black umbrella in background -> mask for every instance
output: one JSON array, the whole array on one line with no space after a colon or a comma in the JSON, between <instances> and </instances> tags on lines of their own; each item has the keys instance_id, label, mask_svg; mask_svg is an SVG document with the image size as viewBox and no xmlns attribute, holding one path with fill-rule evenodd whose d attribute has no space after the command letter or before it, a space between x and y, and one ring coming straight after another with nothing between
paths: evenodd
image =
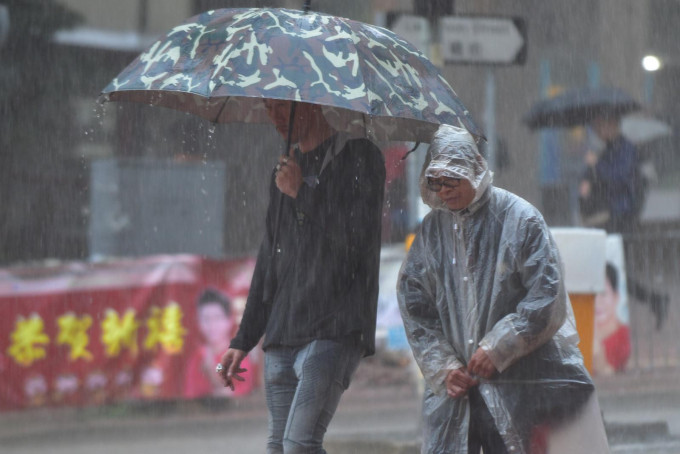
<instances>
[{"instance_id":1,"label":"black umbrella in background","mask_svg":"<svg viewBox=\"0 0 680 454\"><path fill-rule=\"evenodd\" d=\"M620 118L621 134L636 145L643 145L668 136L672 135L672 129L667 123L650 114L641 111L641 106L628 94L616 88L610 87L572 89L552 98L542 100L534 104L523 120L527 126L533 130L543 128L584 126L598 116L610 116ZM602 146L601 142L597 142L596 147Z\"/></svg>"},{"instance_id":2,"label":"black umbrella in background","mask_svg":"<svg viewBox=\"0 0 680 454\"><path fill-rule=\"evenodd\" d=\"M640 109L640 104L624 91L613 87L599 87L595 88L581 88L568 90L555 97L537 102L524 117L525 124L532 129L559 127L572 127L586 124L599 116L622 117L622 116Z\"/></svg>"}]
</instances>

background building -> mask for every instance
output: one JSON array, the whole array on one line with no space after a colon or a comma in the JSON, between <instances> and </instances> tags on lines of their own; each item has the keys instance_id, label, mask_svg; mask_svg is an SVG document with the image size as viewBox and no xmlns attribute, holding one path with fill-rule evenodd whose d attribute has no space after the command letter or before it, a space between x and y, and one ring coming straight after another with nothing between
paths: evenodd
<instances>
[{"instance_id":1,"label":"background building","mask_svg":"<svg viewBox=\"0 0 680 454\"><path fill-rule=\"evenodd\" d=\"M302 7L303 1L151 0L55 0L51 1L4 0L11 26L0 52L0 197L3 209L0 221L0 263L50 258L73 259L93 256L92 214L103 212L111 215L110 236L135 227L125 213L116 211L124 199L96 198L92 181L92 162L104 159L140 158L170 161L185 169L200 165L223 180L224 219L210 227L221 231L222 243L215 247L215 255L235 256L253 253L259 243L269 174L282 144L271 128L249 125L211 127L209 123L177 112L140 105L106 105L104 109L95 103L101 89L149 43L189 16L211 8L245 6ZM427 51L483 128L494 130L496 182L548 211L551 206L565 206L569 200L545 197L547 186L567 182L578 168L572 155L561 154L560 162L551 161L546 135L526 129L521 119L534 102L556 90L589 85L615 85L627 91L677 130L680 125L678 31L674 24L680 23L680 3L672 0L600 0L589 2L574 0L445 0L441 1L401 0L345 1L312 1L312 9L391 27L400 14L418 14L428 19L432 36ZM437 18L451 14L519 17L526 23L527 56L525 64L502 66L452 65L442 63L437 45ZM657 170L645 213L647 224L680 220L678 136L657 142L645 152ZM644 54L658 54L665 63L656 73L645 73L640 63ZM167 225L152 226L170 239L180 234ZM403 206L404 191L391 196L393 204ZM552 224L574 223L573 219L566 215ZM494 99L489 99L489 79L494 81ZM558 132L562 148L568 136ZM138 193L129 191L119 197L135 197ZM192 204L170 207L178 212Z\"/></svg>"}]
</instances>

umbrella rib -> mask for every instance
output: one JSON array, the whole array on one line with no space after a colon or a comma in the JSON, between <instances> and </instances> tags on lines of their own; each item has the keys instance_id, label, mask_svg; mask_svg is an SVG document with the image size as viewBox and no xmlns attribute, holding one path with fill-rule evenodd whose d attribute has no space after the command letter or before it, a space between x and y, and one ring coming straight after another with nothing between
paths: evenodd
<instances>
[{"instance_id":1,"label":"umbrella rib","mask_svg":"<svg viewBox=\"0 0 680 454\"><path fill-rule=\"evenodd\" d=\"M231 97L232 96L227 96L225 100L222 104L218 113L213 122L214 123L218 123L219 121L219 119L227 104Z\"/></svg>"},{"instance_id":2,"label":"umbrella rib","mask_svg":"<svg viewBox=\"0 0 680 454\"><path fill-rule=\"evenodd\" d=\"M279 196L277 205L275 225L272 244L271 258L269 266L273 268L275 259L281 221L281 214L283 209L284 193L279 190L278 196ZM283 156L289 155L290 151L291 141L296 108L296 102L291 102L288 127L288 132L286 142L286 149ZM273 279L273 271L269 271L270 280ZM271 281L269 285L272 285Z\"/></svg>"}]
</instances>

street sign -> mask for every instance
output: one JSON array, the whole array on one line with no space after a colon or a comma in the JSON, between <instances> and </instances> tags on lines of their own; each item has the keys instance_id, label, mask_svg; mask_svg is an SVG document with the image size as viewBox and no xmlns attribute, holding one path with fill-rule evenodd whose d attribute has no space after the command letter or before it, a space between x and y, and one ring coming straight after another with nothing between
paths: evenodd
<instances>
[{"instance_id":1,"label":"street sign","mask_svg":"<svg viewBox=\"0 0 680 454\"><path fill-rule=\"evenodd\" d=\"M473 16L448 16L440 18L440 41L442 58L446 63L493 64L500 65L523 64L526 58L526 30L523 19L507 17Z\"/></svg>"},{"instance_id":2,"label":"street sign","mask_svg":"<svg viewBox=\"0 0 680 454\"><path fill-rule=\"evenodd\" d=\"M430 37L430 25L428 21L425 17L407 14L400 14L390 27L393 32L415 46L415 47L426 55L429 55Z\"/></svg>"}]
</instances>

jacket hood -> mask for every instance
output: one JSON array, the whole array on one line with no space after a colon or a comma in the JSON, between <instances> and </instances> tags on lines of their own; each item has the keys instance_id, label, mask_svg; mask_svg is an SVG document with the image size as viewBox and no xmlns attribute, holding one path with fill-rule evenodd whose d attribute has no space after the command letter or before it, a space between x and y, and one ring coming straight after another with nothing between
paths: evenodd
<instances>
[{"instance_id":1,"label":"jacket hood","mask_svg":"<svg viewBox=\"0 0 680 454\"><path fill-rule=\"evenodd\" d=\"M423 202L434 209L450 210L434 191L430 191L427 187L427 177L434 177L464 178L470 182L475 191L475 197L466 210L473 211L487 199L483 196L493 180L493 173L489 170L487 162L480 153L473 137L466 129L448 125L442 125L438 129L428 150L420 177L420 189Z\"/></svg>"}]
</instances>

